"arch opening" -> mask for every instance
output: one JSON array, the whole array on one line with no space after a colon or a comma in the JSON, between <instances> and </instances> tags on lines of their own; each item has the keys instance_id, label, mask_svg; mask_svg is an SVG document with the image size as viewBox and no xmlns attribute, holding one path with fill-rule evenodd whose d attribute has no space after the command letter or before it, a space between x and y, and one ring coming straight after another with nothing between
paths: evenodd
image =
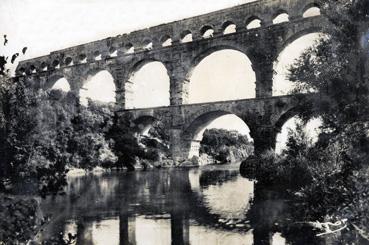
<instances>
[{"instance_id":1,"label":"arch opening","mask_svg":"<svg viewBox=\"0 0 369 245\"><path fill-rule=\"evenodd\" d=\"M322 32L314 32L302 36L296 39L285 47L279 55L274 64L273 89L273 96L278 96L290 94L294 88L296 88L295 84L288 79L288 74L289 74L288 70L296 61L303 53L304 51L313 46L314 46L319 39L325 36Z\"/></svg>"},{"instance_id":2,"label":"arch opening","mask_svg":"<svg viewBox=\"0 0 369 245\"><path fill-rule=\"evenodd\" d=\"M209 26L205 26L201 29L201 33L200 31L202 37L206 39L207 38L209 38L213 37L214 31L213 27Z\"/></svg>"},{"instance_id":3,"label":"arch opening","mask_svg":"<svg viewBox=\"0 0 369 245\"><path fill-rule=\"evenodd\" d=\"M47 71L48 70L48 66L44 61L41 65L41 67L40 67L42 71Z\"/></svg>"},{"instance_id":4,"label":"arch opening","mask_svg":"<svg viewBox=\"0 0 369 245\"><path fill-rule=\"evenodd\" d=\"M87 63L87 56L84 54L80 54L79 56L79 60L81 64Z\"/></svg>"},{"instance_id":5,"label":"arch opening","mask_svg":"<svg viewBox=\"0 0 369 245\"><path fill-rule=\"evenodd\" d=\"M68 66L72 66L73 64L73 59L71 57L67 57L65 60L65 65Z\"/></svg>"},{"instance_id":6,"label":"arch opening","mask_svg":"<svg viewBox=\"0 0 369 245\"><path fill-rule=\"evenodd\" d=\"M192 141L189 146L188 157L190 159L194 157L200 157L200 165L214 162L214 160L222 161L220 160L228 161L227 157L230 157L230 151L236 151L231 147L237 147L241 149L238 153L244 158L253 153L253 140L250 135L250 130L247 124L242 119L235 115L224 111L214 111L202 115L195 119L185 131L185 137Z\"/></svg>"},{"instance_id":7,"label":"arch opening","mask_svg":"<svg viewBox=\"0 0 369 245\"><path fill-rule=\"evenodd\" d=\"M167 71L166 67L160 62L156 61L151 61L149 62L142 62L138 63L134 69L134 71L125 86L126 95L125 96L126 101L125 103L127 109L140 108L144 108L164 106L170 106L170 96L169 92L170 88L170 80Z\"/></svg>"},{"instance_id":8,"label":"arch opening","mask_svg":"<svg viewBox=\"0 0 369 245\"><path fill-rule=\"evenodd\" d=\"M131 54L135 52L135 46L134 48L133 44L129 43L125 46L125 53L127 54Z\"/></svg>"},{"instance_id":9,"label":"arch opening","mask_svg":"<svg viewBox=\"0 0 369 245\"><path fill-rule=\"evenodd\" d=\"M224 23L222 29L223 27L223 33L224 35L233 33L237 32L236 31L237 26L232 22L228 21Z\"/></svg>"},{"instance_id":10,"label":"arch opening","mask_svg":"<svg viewBox=\"0 0 369 245\"><path fill-rule=\"evenodd\" d=\"M72 89L70 89L70 85L66 78L61 78L57 80L51 88L51 90L60 90L64 92L68 92Z\"/></svg>"},{"instance_id":11,"label":"arch opening","mask_svg":"<svg viewBox=\"0 0 369 245\"><path fill-rule=\"evenodd\" d=\"M118 49L117 49L113 47L111 48L110 48L109 52L109 56L112 57L117 57L118 53Z\"/></svg>"},{"instance_id":12,"label":"arch opening","mask_svg":"<svg viewBox=\"0 0 369 245\"><path fill-rule=\"evenodd\" d=\"M301 119L299 119L299 117L295 115L295 116L291 117L284 123L276 137L276 146L275 151L277 154L281 154L286 148L287 147L288 137L290 132L296 132L297 125L302 123ZM315 144L317 142L319 134L321 133L322 120L321 117L311 118L305 125L304 124L302 129L304 133L306 136L307 144L311 146Z\"/></svg>"},{"instance_id":13,"label":"arch opening","mask_svg":"<svg viewBox=\"0 0 369 245\"><path fill-rule=\"evenodd\" d=\"M153 48L153 42L149 40L147 40L143 42L143 49L146 50L152 50Z\"/></svg>"},{"instance_id":14,"label":"arch opening","mask_svg":"<svg viewBox=\"0 0 369 245\"><path fill-rule=\"evenodd\" d=\"M88 78L85 82L79 93L80 95L80 103L87 107L89 99L95 101L106 103L116 103L115 97L115 93L116 89L114 79L108 71L104 70L97 73L93 76Z\"/></svg>"},{"instance_id":15,"label":"arch opening","mask_svg":"<svg viewBox=\"0 0 369 245\"><path fill-rule=\"evenodd\" d=\"M273 21L273 24L277 24L287 22L289 22L289 17L288 13L284 12L283 12L279 14L273 19L272 23Z\"/></svg>"},{"instance_id":16,"label":"arch opening","mask_svg":"<svg viewBox=\"0 0 369 245\"><path fill-rule=\"evenodd\" d=\"M60 62L58 60L54 60L52 64L55 69L59 69L60 67Z\"/></svg>"},{"instance_id":17,"label":"arch opening","mask_svg":"<svg viewBox=\"0 0 369 245\"><path fill-rule=\"evenodd\" d=\"M193 40L192 33L190 31L186 31L182 33L181 36L181 43L183 43L192 42Z\"/></svg>"},{"instance_id":18,"label":"arch opening","mask_svg":"<svg viewBox=\"0 0 369 245\"><path fill-rule=\"evenodd\" d=\"M246 27L248 30L252 29L256 29L261 27L261 25L262 21L258 18L254 18L250 19L247 23Z\"/></svg>"},{"instance_id":19,"label":"arch opening","mask_svg":"<svg viewBox=\"0 0 369 245\"><path fill-rule=\"evenodd\" d=\"M251 62L245 54L239 51L232 49L226 48L219 50L212 50L200 57L199 62L189 75L190 80L188 90L189 94L188 103L197 103L232 100L251 98L255 98L255 85L256 79Z\"/></svg>"},{"instance_id":20,"label":"arch opening","mask_svg":"<svg viewBox=\"0 0 369 245\"><path fill-rule=\"evenodd\" d=\"M303 17L303 18L307 18L321 15L321 12L319 7L317 6L312 7L308 8L305 12L304 10Z\"/></svg>"},{"instance_id":21,"label":"arch opening","mask_svg":"<svg viewBox=\"0 0 369 245\"><path fill-rule=\"evenodd\" d=\"M99 61L102 60L102 56L100 52L101 51L95 51L94 53L94 57L95 61Z\"/></svg>"},{"instance_id":22,"label":"arch opening","mask_svg":"<svg viewBox=\"0 0 369 245\"><path fill-rule=\"evenodd\" d=\"M169 36L168 35L164 36L161 40L161 46L163 47L167 47L172 45L172 38Z\"/></svg>"}]
</instances>

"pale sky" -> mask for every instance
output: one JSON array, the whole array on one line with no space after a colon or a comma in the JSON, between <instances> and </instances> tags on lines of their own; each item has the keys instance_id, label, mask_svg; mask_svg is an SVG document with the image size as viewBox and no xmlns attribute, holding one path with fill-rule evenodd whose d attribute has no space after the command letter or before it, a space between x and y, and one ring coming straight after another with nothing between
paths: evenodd
<instances>
[{"instance_id":1,"label":"pale sky","mask_svg":"<svg viewBox=\"0 0 369 245\"><path fill-rule=\"evenodd\" d=\"M245 3L252 0L204 0L200 1L190 0L64 0L53 1L49 0L1 0L0 7L0 35L7 34L9 42L5 50L2 44L0 52L10 55L21 50L25 46L29 47L26 56L21 56L18 61L48 54L53 51L129 32L136 30L209 12ZM231 50L224 50L212 54L205 58L194 70L190 80L190 90L189 99L190 103L248 98L255 98L255 76L247 56L239 52ZM161 63L156 62L147 64L138 71L131 78L130 94L127 94L127 105L131 108L148 107L169 105L169 81L165 69ZM312 45L318 35L308 35L287 47L281 54L279 62L275 64L276 75L274 80L273 95L285 94L292 87L285 77L286 69L301 53L303 49ZM114 88L110 74L101 72L86 82L81 92L82 102L88 97L94 98L102 101L110 101L114 99ZM214 121L208 128L213 127L237 130L244 134L248 134L248 127L240 120L235 120L235 116L225 116ZM55 87L65 89L69 84L62 80Z\"/></svg>"}]
</instances>

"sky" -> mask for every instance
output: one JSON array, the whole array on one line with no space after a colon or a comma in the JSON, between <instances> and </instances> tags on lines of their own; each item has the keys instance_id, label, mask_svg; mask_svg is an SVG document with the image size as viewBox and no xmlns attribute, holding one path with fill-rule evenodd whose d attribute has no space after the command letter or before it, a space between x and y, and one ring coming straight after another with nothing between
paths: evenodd
<instances>
[{"instance_id":1,"label":"sky","mask_svg":"<svg viewBox=\"0 0 369 245\"><path fill-rule=\"evenodd\" d=\"M145 0L61 0L54 1L48 0L1 0L0 7L0 35L6 34L9 42L5 48L1 45L0 53L10 55L21 50L24 46L28 47L26 55L20 57L18 61L48 54L53 51L145 28L249 2L250 0ZM210 101L217 101L255 97L255 75L247 56L234 50L226 50L208 55L194 70L190 80L189 102L194 103ZM161 63L150 63L143 67L130 78L131 83L130 92L127 96L127 106L133 108L169 105L169 79ZM286 78L286 67L317 39L317 35L309 35L293 43L284 50L275 66L276 73L274 80L273 94L278 95L284 94L292 87ZM91 97L103 101L108 101L114 98L114 87L105 82L112 79L110 75L102 72L87 81L81 93L82 101L86 102L86 97ZM248 127L235 116L228 115L214 121L209 127L222 128L239 131L244 134L248 134ZM64 88L69 84L65 81L60 81L55 87Z\"/></svg>"}]
</instances>

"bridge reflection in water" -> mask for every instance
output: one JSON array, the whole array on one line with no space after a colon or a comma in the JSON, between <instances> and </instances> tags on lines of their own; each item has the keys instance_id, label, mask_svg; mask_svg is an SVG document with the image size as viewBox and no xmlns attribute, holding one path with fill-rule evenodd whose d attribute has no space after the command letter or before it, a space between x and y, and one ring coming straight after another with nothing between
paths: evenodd
<instances>
[{"instance_id":1,"label":"bridge reflection in water","mask_svg":"<svg viewBox=\"0 0 369 245\"><path fill-rule=\"evenodd\" d=\"M63 232L77 234L77 244L284 244L294 238L289 237L285 238L275 228L275 224L288 213L284 200L260 190L259 186L252 181L241 177L238 173L238 165L226 166L209 166L199 169L178 169L128 173L106 173L99 175L89 175L78 177L70 177L66 195L47 199L42 202L42 210L53 215L52 221L39 236L42 241Z\"/></svg>"}]
</instances>

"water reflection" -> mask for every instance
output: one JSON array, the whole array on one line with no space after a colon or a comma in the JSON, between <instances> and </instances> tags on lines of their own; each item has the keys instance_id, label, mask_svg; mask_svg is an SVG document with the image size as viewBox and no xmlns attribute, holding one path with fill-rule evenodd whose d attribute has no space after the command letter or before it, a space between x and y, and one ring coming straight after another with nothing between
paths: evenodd
<instances>
[{"instance_id":1,"label":"water reflection","mask_svg":"<svg viewBox=\"0 0 369 245\"><path fill-rule=\"evenodd\" d=\"M286 244L282 234L275 230L275 224L285 210L285 202L269 193L263 193L258 190L258 185L251 181L241 177L238 173L238 165L230 165L187 170L183 169L161 170L146 172L122 173L105 173L98 176L90 175L79 177L69 177L68 182L67 195L43 200L42 207L44 212L52 215L52 221L40 235L40 240L45 240L61 232L77 234L77 244L199 244Z\"/></svg>"}]
</instances>

